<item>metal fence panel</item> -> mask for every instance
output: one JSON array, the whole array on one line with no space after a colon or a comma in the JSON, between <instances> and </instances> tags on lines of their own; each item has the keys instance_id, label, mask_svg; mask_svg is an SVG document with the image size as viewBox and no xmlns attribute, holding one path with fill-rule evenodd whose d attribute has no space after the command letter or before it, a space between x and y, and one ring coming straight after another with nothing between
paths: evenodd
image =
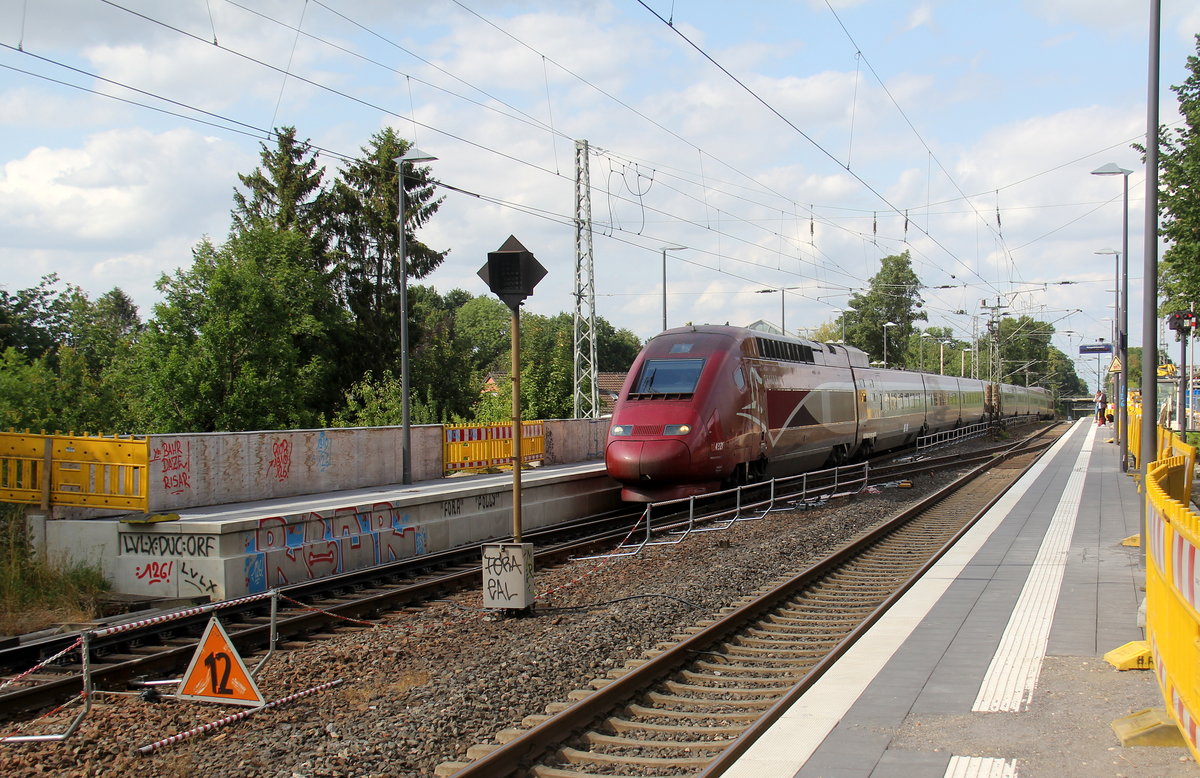
<instances>
[{"instance_id":1,"label":"metal fence panel","mask_svg":"<svg viewBox=\"0 0 1200 778\"><path fill-rule=\"evenodd\" d=\"M106 508L124 508L144 511L148 509L148 438L32 434L8 432L0 434L0 501L37 504L47 509L54 505Z\"/></svg>"},{"instance_id":2,"label":"metal fence panel","mask_svg":"<svg viewBox=\"0 0 1200 778\"><path fill-rule=\"evenodd\" d=\"M512 465L513 424L508 423L456 426L443 425L443 462L445 472L462 472L479 471L502 465ZM544 422L540 421L522 421L522 462L527 463L544 460L545 449Z\"/></svg>"}]
</instances>

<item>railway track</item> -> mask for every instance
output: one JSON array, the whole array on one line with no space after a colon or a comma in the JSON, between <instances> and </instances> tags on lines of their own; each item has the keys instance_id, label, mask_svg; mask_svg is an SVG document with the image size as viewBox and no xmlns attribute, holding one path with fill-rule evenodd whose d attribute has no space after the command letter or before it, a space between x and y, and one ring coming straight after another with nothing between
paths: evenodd
<instances>
[{"instance_id":1,"label":"railway track","mask_svg":"<svg viewBox=\"0 0 1200 778\"><path fill-rule=\"evenodd\" d=\"M294 648L307 639L318 638L355 621L376 619L383 613L411 607L481 583L480 547L467 547L282 588L284 603L277 615L276 648ZM89 657L91 681L96 690L126 689L131 681L177 676L185 670L209 617L208 612L166 624L153 624L92 641ZM77 649L0 692L0 721L18 719L31 712L67 701L80 693L83 683L81 658ZM535 544L537 565L546 567L601 545L610 545L625 535L634 515L624 512L576 521L559 527L527 533L526 540ZM269 601L220 608L218 614L239 654L249 657L268 648L271 636ZM8 675L20 672L67 648L78 638L78 632L0 650L0 664Z\"/></svg>"},{"instance_id":2,"label":"railway track","mask_svg":"<svg viewBox=\"0 0 1200 778\"><path fill-rule=\"evenodd\" d=\"M383 613L413 606L480 584L479 547L467 547L283 588L285 604L278 613L276 648L296 648L308 639L321 637L356 620L376 619ZM208 620L208 613L188 619L132 630L92 642L89 657L92 684L96 690L128 688L131 681L177 676L183 671ZM535 544L538 569L601 547L608 548L626 536L636 513L624 513L589 518L526 534L526 539ZM82 689L82 662L77 650L0 692L0 721L18 719L31 712L69 700ZM236 649L247 658L269 647L271 631L268 604L263 602L223 608L219 614ZM933 457L895 465L872 467L866 483L877 483L995 458L1000 446L964 455ZM0 665L6 675L15 674L66 648L78 637L74 633L0 649ZM746 488L746 507L789 499L786 493L769 493L765 484ZM808 495L830 493L837 488L834 476L816 476L807 483ZM684 513L659 517L655 531L668 531L690 521Z\"/></svg>"},{"instance_id":3,"label":"railway track","mask_svg":"<svg viewBox=\"0 0 1200 778\"><path fill-rule=\"evenodd\" d=\"M693 775L709 769L718 772L730 763L831 665L1034 462L1045 446L1022 442L882 525L809 568L727 608L723 618L697 624L691 632L648 659L630 663L571 695L571 700L523 723L530 729L499 733L497 743L478 746L467 754L477 758L468 764L446 763L437 772L459 778L521 774L547 778L578 778L595 775Z\"/></svg>"}]
</instances>

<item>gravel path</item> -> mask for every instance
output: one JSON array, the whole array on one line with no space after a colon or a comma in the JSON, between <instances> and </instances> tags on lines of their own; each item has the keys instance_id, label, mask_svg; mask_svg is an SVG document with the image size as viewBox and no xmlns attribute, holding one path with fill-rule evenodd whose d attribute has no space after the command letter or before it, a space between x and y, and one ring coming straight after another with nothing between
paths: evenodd
<instances>
[{"instance_id":1,"label":"gravel path","mask_svg":"<svg viewBox=\"0 0 1200 778\"><path fill-rule=\"evenodd\" d=\"M919 479L912 489L891 488L806 511L774 514L761 521L740 523L727 531L693 535L681 543L606 562L579 561L537 573L535 590L551 593L530 618L500 619L480 611L481 595L474 591L422 608L389 615L375 626L342 629L336 636L274 657L256 679L269 700L337 678L346 680L342 687L252 716L246 720L144 756L134 752L140 746L226 715L230 707L172 700L151 704L135 698L100 697L78 733L65 743L6 746L0 750L0 774L10 777L32 775L106 775L417 776L429 776L440 762L463 758L467 748L567 697L568 693L697 621L712 616L736 598L811 561L952 479L943 474ZM67 717L22 726L24 733L61 732Z\"/></svg>"}]
</instances>

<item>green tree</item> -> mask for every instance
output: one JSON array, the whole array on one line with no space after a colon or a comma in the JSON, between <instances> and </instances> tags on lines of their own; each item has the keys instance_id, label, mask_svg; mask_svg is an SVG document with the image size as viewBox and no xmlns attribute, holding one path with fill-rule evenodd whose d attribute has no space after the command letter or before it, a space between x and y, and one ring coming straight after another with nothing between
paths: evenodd
<instances>
[{"instance_id":1,"label":"green tree","mask_svg":"<svg viewBox=\"0 0 1200 778\"><path fill-rule=\"evenodd\" d=\"M50 352L63 341L69 327L71 299L78 292L75 286L62 291L55 288L59 281L58 275L53 273L42 277L36 286L9 293L0 286L0 349L12 347L29 357L36 357Z\"/></svg>"},{"instance_id":2,"label":"green tree","mask_svg":"<svg viewBox=\"0 0 1200 778\"><path fill-rule=\"evenodd\" d=\"M293 231L306 237L312 244L306 255L313 267L322 270L326 267L331 225L331 196L322 186L325 169L319 166L315 152L309 142L296 140L296 128L289 126L276 129L276 146L272 149L262 143L260 152L261 166L250 173L237 175L247 192L234 190L233 233L267 230Z\"/></svg>"},{"instance_id":3,"label":"green tree","mask_svg":"<svg viewBox=\"0 0 1200 778\"><path fill-rule=\"evenodd\" d=\"M466 302L455 311L455 325L464 345L471 369L476 375L484 377L491 372L508 372L510 368L511 322L511 313L505 304L492 297L480 296Z\"/></svg>"},{"instance_id":4,"label":"green tree","mask_svg":"<svg viewBox=\"0 0 1200 778\"><path fill-rule=\"evenodd\" d=\"M919 279L913 270L909 253L905 250L902 254L883 257L879 271L870 279L868 289L849 298L848 304L850 309L840 316L839 325L844 323L848 342L868 353L873 360L883 360L886 336L888 362L892 364L904 364L908 344L913 331L913 322L927 319L919 291L921 286ZM894 323L894 327L884 327L889 322Z\"/></svg>"},{"instance_id":5,"label":"green tree","mask_svg":"<svg viewBox=\"0 0 1200 778\"><path fill-rule=\"evenodd\" d=\"M339 262L339 283L353 319L353 358L346 366L356 376L366 370L387 367L398 360L401 274L396 216L398 209L397 158L407 152L411 144L389 127L373 135L359 158L348 164L335 185L336 207L336 252ZM413 231L427 222L438 210L442 199L434 199L434 189L429 180L429 169L407 165L404 180L407 279L421 279L441 264L448 252L435 251L416 239ZM415 320L410 309L409 324Z\"/></svg>"},{"instance_id":6,"label":"green tree","mask_svg":"<svg viewBox=\"0 0 1200 778\"><path fill-rule=\"evenodd\" d=\"M135 411L142 430L150 432L250 430L314 426L320 422L333 366L308 344L324 340L330 324L312 313L328 309L329 290L311 261L312 244L298 232L255 229L233 237L220 248L205 240L195 249L192 268L161 278L157 286L165 296L138 342L128 365L136 399Z\"/></svg>"},{"instance_id":7,"label":"green tree","mask_svg":"<svg viewBox=\"0 0 1200 778\"><path fill-rule=\"evenodd\" d=\"M603 317L597 317L596 326L597 358L597 370L601 372L623 372L628 370L643 346L641 339L629 329L617 329Z\"/></svg>"},{"instance_id":8,"label":"green tree","mask_svg":"<svg viewBox=\"0 0 1200 778\"><path fill-rule=\"evenodd\" d=\"M1159 207L1161 218L1161 234L1170 242L1159 264L1161 311L1187 309L1191 303L1200 298L1200 198L1196 197L1200 189L1200 33L1195 37L1197 54L1187 57L1188 76L1183 84L1171 87L1176 92L1183 123L1178 128L1160 128L1159 185Z\"/></svg>"}]
</instances>

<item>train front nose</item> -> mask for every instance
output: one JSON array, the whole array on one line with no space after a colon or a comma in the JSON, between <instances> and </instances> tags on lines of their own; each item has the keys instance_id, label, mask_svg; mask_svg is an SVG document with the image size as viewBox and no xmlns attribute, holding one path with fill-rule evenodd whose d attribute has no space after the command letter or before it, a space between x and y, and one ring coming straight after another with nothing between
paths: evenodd
<instances>
[{"instance_id":1,"label":"train front nose","mask_svg":"<svg viewBox=\"0 0 1200 778\"><path fill-rule=\"evenodd\" d=\"M610 475L618 481L629 482L663 480L675 480L690 468L691 461L690 452L685 443L679 440L661 440L629 441L617 440L610 443L607 450L607 466Z\"/></svg>"}]
</instances>

